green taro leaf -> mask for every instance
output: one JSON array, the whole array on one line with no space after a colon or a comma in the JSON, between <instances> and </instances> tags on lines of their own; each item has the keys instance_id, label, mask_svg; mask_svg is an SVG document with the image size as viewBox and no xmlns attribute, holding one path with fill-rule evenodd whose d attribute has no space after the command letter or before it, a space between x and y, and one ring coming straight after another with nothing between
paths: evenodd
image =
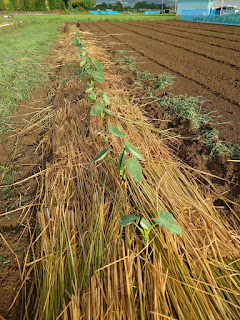
<instances>
[{"instance_id":1,"label":"green taro leaf","mask_svg":"<svg viewBox=\"0 0 240 320\"><path fill-rule=\"evenodd\" d=\"M87 100L90 102L94 102L96 99L96 94L93 92L92 92L87 96Z\"/></svg>"},{"instance_id":2,"label":"green taro leaf","mask_svg":"<svg viewBox=\"0 0 240 320\"><path fill-rule=\"evenodd\" d=\"M108 114L108 115L112 115L113 114L112 111L106 108L104 108L104 112Z\"/></svg>"},{"instance_id":3,"label":"green taro leaf","mask_svg":"<svg viewBox=\"0 0 240 320\"><path fill-rule=\"evenodd\" d=\"M135 157L132 158L127 160L127 168L131 176L138 182L142 182L142 167L141 165Z\"/></svg>"},{"instance_id":4,"label":"green taro leaf","mask_svg":"<svg viewBox=\"0 0 240 320\"><path fill-rule=\"evenodd\" d=\"M80 67L83 67L86 63L87 62L86 59L82 60L80 63Z\"/></svg>"},{"instance_id":5,"label":"green taro leaf","mask_svg":"<svg viewBox=\"0 0 240 320\"><path fill-rule=\"evenodd\" d=\"M173 234L175 233L181 236L182 236L182 231L173 216L170 212L162 211L164 210L159 210L158 213L158 217L154 219L154 223L155 222L159 225L167 229Z\"/></svg>"},{"instance_id":6,"label":"green taro leaf","mask_svg":"<svg viewBox=\"0 0 240 320\"><path fill-rule=\"evenodd\" d=\"M150 222L142 218L140 221L140 224L142 228L148 230L151 226Z\"/></svg>"},{"instance_id":7,"label":"green taro leaf","mask_svg":"<svg viewBox=\"0 0 240 320\"><path fill-rule=\"evenodd\" d=\"M108 129L111 133L118 137L124 138L125 136L117 127L113 126L109 126Z\"/></svg>"},{"instance_id":8,"label":"green taro leaf","mask_svg":"<svg viewBox=\"0 0 240 320\"><path fill-rule=\"evenodd\" d=\"M89 67L84 67L81 74L80 79L82 80L84 77L89 71L90 67L88 66Z\"/></svg>"},{"instance_id":9,"label":"green taro leaf","mask_svg":"<svg viewBox=\"0 0 240 320\"><path fill-rule=\"evenodd\" d=\"M79 38L75 38L73 39L73 43L75 46L79 46L81 43Z\"/></svg>"},{"instance_id":10,"label":"green taro leaf","mask_svg":"<svg viewBox=\"0 0 240 320\"><path fill-rule=\"evenodd\" d=\"M95 60L94 62L93 60L93 63L95 66L98 72L103 74L103 69L101 63L99 61Z\"/></svg>"},{"instance_id":11,"label":"green taro leaf","mask_svg":"<svg viewBox=\"0 0 240 320\"><path fill-rule=\"evenodd\" d=\"M86 93L91 93L93 91L94 87L90 86L85 92Z\"/></svg>"},{"instance_id":12,"label":"green taro leaf","mask_svg":"<svg viewBox=\"0 0 240 320\"><path fill-rule=\"evenodd\" d=\"M143 155L141 153L137 148L127 141L125 139L124 143L127 151L128 152L133 156L139 159L139 160L143 160L144 161L145 159Z\"/></svg>"},{"instance_id":13,"label":"green taro leaf","mask_svg":"<svg viewBox=\"0 0 240 320\"><path fill-rule=\"evenodd\" d=\"M105 91L102 96L103 100L106 105L110 105L111 101L111 100L107 93Z\"/></svg>"},{"instance_id":14,"label":"green taro leaf","mask_svg":"<svg viewBox=\"0 0 240 320\"><path fill-rule=\"evenodd\" d=\"M91 69L91 70L88 71L88 74L92 76L94 80L100 83L103 83L105 80L103 73L99 72L97 72Z\"/></svg>"},{"instance_id":15,"label":"green taro leaf","mask_svg":"<svg viewBox=\"0 0 240 320\"><path fill-rule=\"evenodd\" d=\"M92 108L90 112L90 115L93 116L97 116L102 113L104 108L104 104L99 101L97 101Z\"/></svg>"},{"instance_id":16,"label":"green taro leaf","mask_svg":"<svg viewBox=\"0 0 240 320\"><path fill-rule=\"evenodd\" d=\"M110 149L111 149L109 146L108 148L104 148L93 160L93 162L96 162L102 160L104 157L105 159L105 157Z\"/></svg>"},{"instance_id":17,"label":"green taro leaf","mask_svg":"<svg viewBox=\"0 0 240 320\"><path fill-rule=\"evenodd\" d=\"M139 217L129 214L130 215L126 215L121 218L120 222L120 226L125 226L130 224L139 219Z\"/></svg>"},{"instance_id":18,"label":"green taro leaf","mask_svg":"<svg viewBox=\"0 0 240 320\"><path fill-rule=\"evenodd\" d=\"M125 161L126 154L126 150L124 147L120 155L119 159L118 168L119 170L123 170Z\"/></svg>"}]
</instances>

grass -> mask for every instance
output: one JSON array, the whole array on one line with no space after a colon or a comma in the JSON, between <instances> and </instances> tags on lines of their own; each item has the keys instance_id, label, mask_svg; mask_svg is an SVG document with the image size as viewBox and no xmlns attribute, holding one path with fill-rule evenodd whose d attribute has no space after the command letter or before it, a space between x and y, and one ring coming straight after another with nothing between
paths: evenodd
<instances>
[{"instance_id":1,"label":"grass","mask_svg":"<svg viewBox=\"0 0 240 320\"><path fill-rule=\"evenodd\" d=\"M59 28L59 23L47 18L44 23L40 23L36 20L30 22L26 21L20 26L0 31L1 35L0 40L0 119L1 123L6 120L6 117L14 110L14 106L22 99L28 99L31 91L39 86L44 81L48 78L46 73L47 71L43 63L44 58L51 52L52 43L56 39Z\"/></svg>"},{"instance_id":2,"label":"grass","mask_svg":"<svg viewBox=\"0 0 240 320\"><path fill-rule=\"evenodd\" d=\"M60 21L61 23L68 22L72 22L73 20L76 22L88 22L109 21L155 21L176 20L180 20L180 17L175 15L176 14L155 15L155 14L150 15L146 15L143 13L121 13L117 15L96 15L88 13L74 13L74 14L73 18L71 14L65 14L61 15L51 16L51 19L54 19L54 21ZM41 15L36 17L35 16L31 18L41 20L49 19L49 16L45 15Z\"/></svg>"}]
</instances>

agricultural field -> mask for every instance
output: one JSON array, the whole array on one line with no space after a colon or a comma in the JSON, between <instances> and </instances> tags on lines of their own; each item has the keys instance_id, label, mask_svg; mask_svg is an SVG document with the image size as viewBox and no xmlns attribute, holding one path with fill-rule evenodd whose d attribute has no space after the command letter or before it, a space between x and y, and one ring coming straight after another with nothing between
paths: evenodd
<instances>
[{"instance_id":1,"label":"agricultural field","mask_svg":"<svg viewBox=\"0 0 240 320\"><path fill-rule=\"evenodd\" d=\"M0 95L1 117L0 168L1 172L0 253L0 286L5 293L0 302L0 319L124 319L128 320L147 319L240 319L240 265L239 261L240 197L240 137L239 132L240 108L240 31L238 27L201 24L150 17L145 22L142 15L122 19L127 21L95 21L111 17L74 16L74 26L71 16L37 17L25 21L19 29L1 32L9 41L2 53L0 80L3 88ZM28 37L32 32L40 37Z\"/></svg>"}]
</instances>

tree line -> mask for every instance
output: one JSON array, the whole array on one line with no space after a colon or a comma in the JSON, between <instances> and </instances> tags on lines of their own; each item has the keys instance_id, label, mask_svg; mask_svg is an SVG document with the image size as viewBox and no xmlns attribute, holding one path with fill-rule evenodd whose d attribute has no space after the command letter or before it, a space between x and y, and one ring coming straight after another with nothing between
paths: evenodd
<instances>
[{"instance_id":1,"label":"tree line","mask_svg":"<svg viewBox=\"0 0 240 320\"><path fill-rule=\"evenodd\" d=\"M69 8L70 2L69 0L0 0L0 10L17 11L49 11L58 10L63 11ZM72 0L71 2L74 9L81 10L87 9L104 10L110 9L118 11L123 11L125 9L120 1L112 4L103 3L96 5L96 0ZM159 3L161 4L149 3L145 2L147 1L143 1L135 3L134 8L135 10L144 9L153 9L157 10L166 8L165 4Z\"/></svg>"},{"instance_id":2,"label":"tree line","mask_svg":"<svg viewBox=\"0 0 240 320\"><path fill-rule=\"evenodd\" d=\"M0 10L15 11L45 11L60 10L64 10L69 7L68 6L68 0L0 0Z\"/></svg>"}]
</instances>

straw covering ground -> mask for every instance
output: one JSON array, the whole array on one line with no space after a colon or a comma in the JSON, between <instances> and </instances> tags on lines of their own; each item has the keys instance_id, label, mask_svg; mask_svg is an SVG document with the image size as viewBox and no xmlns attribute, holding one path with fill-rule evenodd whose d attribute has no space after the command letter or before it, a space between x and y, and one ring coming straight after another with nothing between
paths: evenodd
<instances>
[{"instance_id":1,"label":"straw covering ground","mask_svg":"<svg viewBox=\"0 0 240 320\"><path fill-rule=\"evenodd\" d=\"M214 204L216 197L225 201L224 195L220 195L209 179L200 173L196 173L181 162L166 144L166 140L177 142L177 136L169 131L156 128L144 113L144 104L137 103L134 90L128 87L126 73L111 54L113 44L104 45L95 34L78 29L86 44L89 55L101 62L104 70L105 82L96 86L108 93L112 102L110 106L113 115L90 117L90 111L93 104L87 101L85 92L87 85L85 80L80 80L81 71L77 49L72 42L74 29L69 25L65 25L54 52L54 62L52 66L54 80L49 87L46 106L35 113L24 133L41 132L38 147L41 152L40 171L33 176L37 181L36 196L32 206L37 225L36 229L30 228L31 234L30 255L25 261L23 276L27 282L23 282L23 319L132 319L236 319L240 318L239 269L240 240L236 226L220 215ZM96 163L91 162L103 148L110 145L112 158L117 161L123 145L123 139L109 134L107 145L104 139L108 126L115 126L123 132L129 142L136 146L146 159L142 164L143 170L143 183L138 183L127 173L125 181L120 178L114 162L108 158ZM134 226L120 227L119 220L126 214L134 214L152 222L158 210L171 211L182 230L182 237L157 226L151 231L148 243L144 243L140 233ZM233 207L226 201L230 213L234 216Z\"/></svg>"},{"instance_id":2,"label":"straw covering ground","mask_svg":"<svg viewBox=\"0 0 240 320\"><path fill-rule=\"evenodd\" d=\"M128 89L122 87L124 80L116 73L118 69L94 36L88 33L82 33L90 55L102 62L106 81L101 86L112 98L111 110L114 115L103 117L89 117L91 104L87 103L84 91L85 83L79 81L78 68L74 67L78 59L76 49L72 44L72 28L66 27L57 50L59 75L52 104L52 111L47 110L49 118L47 133L42 141L42 148L48 161L42 180L42 187L39 194L41 201L37 215L39 226L39 236L37 240L37 252L41 253L31 265L34 269L37 282L37 294L35 300L35 319L223 319L236 319L240 316L239 303L239 240L236 232L219 215L213 204L209 192L204 192L190 171L182 166L172 155L143 115L138 105L130 102ZM109 125L118 127L146 158L143 167L143 183L137 183L128 174L125 182L120 179L114 163L107 159L98 164L92 163L92 159L103 149L104 141L98 132L104 132ZM183 231L183 236L172 235L165 229L157 227L151 232L148 246L143 243L140 234L132 227L120 228L119 221L124 214L135 214L151 221L160 209L172 212ZM122 140L110 135L109 139L114 159L122 149ZM158 133L164 137L166 133Z\"/></svg>"}]
</instances>

